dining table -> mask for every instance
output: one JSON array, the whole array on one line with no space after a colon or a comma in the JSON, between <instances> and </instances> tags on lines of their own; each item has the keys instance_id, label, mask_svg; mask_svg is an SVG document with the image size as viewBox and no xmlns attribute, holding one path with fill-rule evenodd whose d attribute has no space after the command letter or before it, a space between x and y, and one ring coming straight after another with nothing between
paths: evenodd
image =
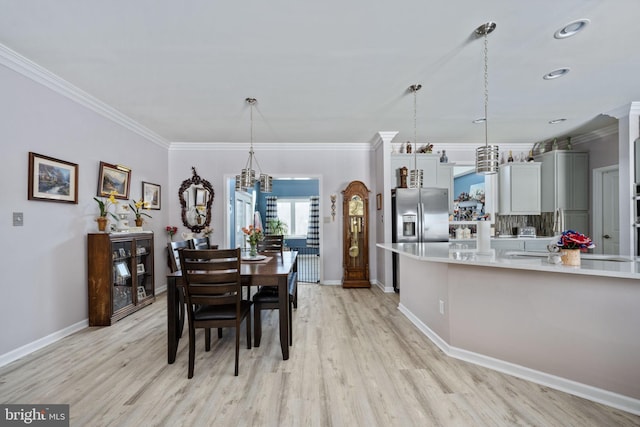
<instances>
[{"instance_id":1,"label":"dining table","mask_svg":"<svg viewBox=\"0 0 640 427\"><path fill-rule=\"evenodd\" d=\"M243 257L241 264L241 278L242 286L248 288L248 296L251 297L251 286L270 286L278 288L279 334L283 360L287 360L289 356L289 285L289 278L294 276L297 271L297 251L285 251L281 253L268 253L252 259ZM167 275L167 321L168 343L168 363L171 364L175 362L177 350L183 326L184 319L179 315L183 298L179 297L183 290L183 282L181 270Z\"/></svg>"}]
</instances>

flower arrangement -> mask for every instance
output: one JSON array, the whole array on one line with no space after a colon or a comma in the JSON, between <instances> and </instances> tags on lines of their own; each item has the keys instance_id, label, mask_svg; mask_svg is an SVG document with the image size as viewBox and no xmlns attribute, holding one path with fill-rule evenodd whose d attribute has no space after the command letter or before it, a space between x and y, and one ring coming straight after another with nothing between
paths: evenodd
<instances>
[{"instance_id":1,"label":"flower arrangement","mask_svg":"<svg viewBox=\"0 0 640 427\"><path fill-rule=\"evenodd\" d=\"M205 237L209 237L213 232L213 228L207 226L203 228L203 233Z\"/></svg>"},{"instance_id":2,"label":"flower arrangement","mask_svg":"<svg viewBox=\"0 0 640 427\"><path fill-rule=\"evenodd\" d=\"M581 251L585 251L588 249L594 248L595 246L590 237L572 230L565 230L561 235L557 245L560 249L580 249Z\"/></svg>"},{"instance_id":3,"label":"flower arrangement","mask_svg":"<svg viewBox=\"0 0 640 427\"><path fill-rule=\"evenodd\" d=\"M253 246L257 245L257 241L262 241L264 237L262 230L258 227L254 227L252 224L247 227L243 227L242 230L245 235L247 235L247 241Z\"/></svg>"},{"instance_id":4,"label":"flower arrangement","mask_svg":"<svg viewBox=\"0 0 640 427\"><path fill-rule=\"evenodd\" d=\"M135 215L136 220L137 219L141 219L142 214L143 215L149 218L153 218L148 214L141 211L144 209L149 209L149 202L145 202L142 199L138 201L132 200L133 204L133 206L130 202L129 206Z\"/></svg>"},{"instance_id":5,"label":"flower arrangement","mask_svg":"<svg viewBox=\"0 0 640 427\"><path fill-rule=\"evenodd\" d=\"M95 196L94 199L98 204L100 211L100 217L105 218L107 217L107 214L110 214L117 222L118 218L113 212L109 212L109 206L114 205L119 203L115 198L116 191L112 190L109 194L109 196L104 200L99 199Z\"/></svg>"},{"instance_id":6,"label":"flower arrangement","mask_svg":"<svg viewBox=\"0 0 640 427\"><path fill-rule=\"evenodd\" d=\"M169 237L172 238L177 232L178 228L175 226L166 226L166 228L165 229Z\"/></svg>"}]
</instances>

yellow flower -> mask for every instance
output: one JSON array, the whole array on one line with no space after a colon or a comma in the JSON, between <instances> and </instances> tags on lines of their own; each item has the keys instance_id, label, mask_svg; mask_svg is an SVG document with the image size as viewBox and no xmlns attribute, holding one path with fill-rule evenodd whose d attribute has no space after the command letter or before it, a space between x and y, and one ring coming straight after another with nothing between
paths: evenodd
<instances>
[{"instance_id":1,"label":"yellow flower","mask_svg":"<svg viewBox=\"0 0 640 427\"><path fill-rule=\"evenodd\" d=\"M114 205L119 203L115 198L116 191L112 190L106 200L101 200L95 197L94 196L94 200L98 203L100 211L100 217L106 217L109 213L114 219L118 220L116 215L108 211L110 205L112 204Z\"/></svg>"},{"instance_id":2,"label":"yellow flower","mask_svg":"<svg viewBox=\"0 0 640 427\"><path fill-rule=\"evenodd\" d=\"M141 200L137 201L133 200L134 204L134 205L129 204L129 206L134 213L136 218L137 219L138 219L143 215L152 218L151 216L146 213L140 211L143 209L149 209L149 202L146 202L141 199Z\"/></svg>"}]
</instances>

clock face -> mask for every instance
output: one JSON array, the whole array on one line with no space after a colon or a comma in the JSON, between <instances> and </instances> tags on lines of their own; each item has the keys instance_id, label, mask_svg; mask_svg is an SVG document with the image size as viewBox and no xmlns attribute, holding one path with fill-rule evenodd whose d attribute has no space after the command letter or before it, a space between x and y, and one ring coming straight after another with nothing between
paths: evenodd
<instances>
[{"instance_id":1,"label":"clock face","mask_svg":"<svg viewBox=\"0 0 640 427\"><path fill-rule=\"evenodd\" d=\"M349 215L352 216L362 216L364 215L364 211L363 200L359 197L361 196L353 196L351 200L349 202Z\"/></svg>"}]
</instances>

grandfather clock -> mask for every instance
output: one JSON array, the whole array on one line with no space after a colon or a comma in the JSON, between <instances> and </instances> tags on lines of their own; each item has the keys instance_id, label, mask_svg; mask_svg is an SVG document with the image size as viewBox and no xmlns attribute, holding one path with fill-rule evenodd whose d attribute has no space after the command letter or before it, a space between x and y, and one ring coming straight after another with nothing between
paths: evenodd
<instances>
[{"instance_id":1,"label":"grandfather clock","mask_svg":"<svg viewBox=\"0 0 640 427\"><path fill-rule=\"evenodd\" d=\"M369 272L369 210L368 205L369 191L362 181L352 181L343 192L343 275L342 286L346 288L359 287L370 287Z\"/></svg>"}]
</instances>

